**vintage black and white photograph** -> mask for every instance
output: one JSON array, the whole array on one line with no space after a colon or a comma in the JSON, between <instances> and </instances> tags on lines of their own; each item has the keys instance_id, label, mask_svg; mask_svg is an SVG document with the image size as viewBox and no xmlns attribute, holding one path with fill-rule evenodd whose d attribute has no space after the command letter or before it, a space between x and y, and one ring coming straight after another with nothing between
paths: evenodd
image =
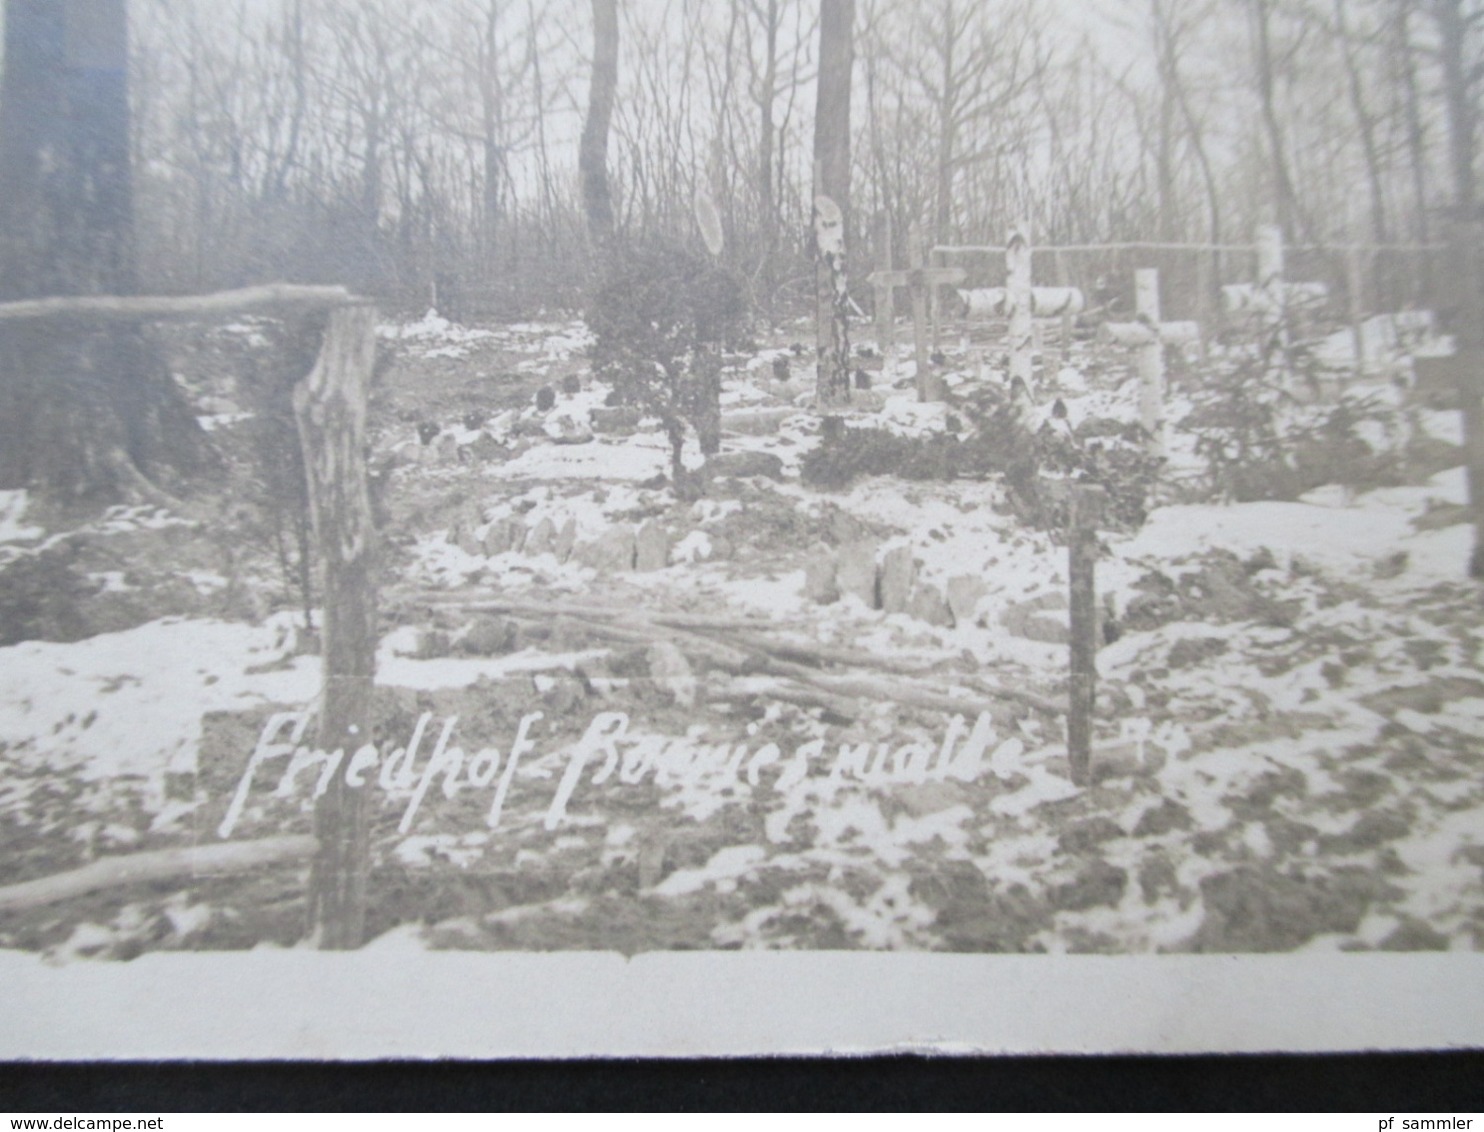
<instances>
[{"instance_id":1,"label":"vintage black and white photograph","mask_svg":"<svg viewBox=\"0 0 1484 1132\"><path fill-rule=\"evenodd\" d=\"M411 971L445 953L953 953L985 957L1261 955L1344 964L1484 950L1484 587L1484 2L1439 0L4 0L0 112L0 968L60 986L104 972L206 970L224 987L298 955L357 952Z\"/></svg>"}]
</instances>

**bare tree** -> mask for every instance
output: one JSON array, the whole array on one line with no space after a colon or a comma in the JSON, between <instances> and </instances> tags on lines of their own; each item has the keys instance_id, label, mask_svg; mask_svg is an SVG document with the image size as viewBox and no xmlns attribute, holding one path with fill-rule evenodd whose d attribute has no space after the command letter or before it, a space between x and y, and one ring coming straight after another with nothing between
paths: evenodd
<instances>
[{"instance_id":1,"label":"bare tree","mask_svg":"<svg viewBox=\"0 0 1484 1132\"><path fill-rule=\"evenodd\" d=\"M853 50L854 0L822 0L819 39L819 62L814 141L815 182L814 239L818 331L817 346L817 399L822 406L834 406L849 399L848 295L845 274L845 256L849 241L850 153L850 103Z\"/></svg>"},{"instance_id":2,"label":"bare tree","mask_svg":"<svg viewBox=\"0 0 1484 1132\"><path fill-rule=\"evenodd\" d=\"M5 11L5 56L0 98L0 301L51 295L129 294L137 287L130 138L127 19L124 0L8 0ZM112 495L144 474L188 474L202 468L206 451L202 434L182 393L154 357L137 327L76 326L61 335L51 326L8 324L0 332L0 487L38 487L59 496Z\"/></svg>"},{"instance_id":3,"label":"bare tree","mask_svg":"<svg viewBox=\"0 0 1484 1132\"><path fill-rule=\"evenodd\" d=\"M1276 90L1278 62L1273 41L1272 20L1275 0L1246 0L1250 16L1256 82L1263 128L1268 149L1276 218L1287 239L1291 239L1295 233L1298 216L1297 195L1289 163Z\"/></svg>"},{"instance_id":4,"label":"bare tree","mask_svg":"<svg viewBox=\"0 0 1484 1132\"><path fill-rule=\"evenodd\" d=\"M611 239L614 229L613 207L607 167L608 138L618 77L618 23L617 0L592 0L594 48L588 106L581 138L578 161L584 211L590 236L601 245Z\"/></svg>"},{"instance_id":5,"label":"bare tree","mask_svg":"<svg viewBox=\"0 0 1484 1132\"><path fill-rule=\"evenodd\" d=\"M1437 28L1439 57L1442 74L1442 90L1448 123L1449 165L1453 186L1453 205L1461 218L1471 216L1476 203L1476 173L1478 108L1477 101L1484 72L1484 61L1478 57L1476 41L1480 24L1484 17L1484 7L1466 0L1431 0L1430 9Z\"/></svg>"}]
</instances>

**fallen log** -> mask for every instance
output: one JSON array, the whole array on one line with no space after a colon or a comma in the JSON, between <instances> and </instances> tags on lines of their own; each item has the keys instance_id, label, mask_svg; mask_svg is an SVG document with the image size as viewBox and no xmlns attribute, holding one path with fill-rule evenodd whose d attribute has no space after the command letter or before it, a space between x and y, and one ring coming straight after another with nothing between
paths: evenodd
<instances>
[{"instance_id":1,"label":"fallen log","mask_svg":"<svg viewBox=\"0 0 1484 1132\"><path fill-rule=\"evenodd\" d=\"M530 602L471 595L441 594L435 591L398 594L393 590L393 596L434 606L459 608L477 612L491 612L538 617L570 617L610 621L643 619L658 625L681 629L746 630L769 630L789 627L793 623L762 618L732 618L667 611L652 611L567 603Z\"/></svg>"},{"instance_id":2,"label":"fallen log","mask_svg":"<svg viewBox=\"0 0 1484 1132\"><path fill-rule=\"evenodd\" d=\"M798 658L905 675L914 673L904 662L895 662L861 651L736 635L737 631L789 628L785 622L629 610L565 603L544 603L494 599L473 601L432 602L472 610L503 613L518 618L570 618L609 638L640 644L666 638L721 669L736 674L767 672L807 684L831 695L858 698L883 698L916 707L954 712L993 710L991 701L1016 703L1053 715L1065 715L1064 707L1033 693L993 686L979 679L975 688L979 698L949 696L910 684L853 676L825 674L789 659Z\"/></svg>"},{"instance_id":3,"label":"fallen log","mask_svg":"<svg viewBox=\"0 0 1484 1132\"><path fill-rule=\"evenodd\" d=\"M799 660L817 663L869 668L900 675L926 674L926 665L888 658L860 650L783 640L776 641L753 637L743 637L724 631L718 631L726 642L751 651L764 653L786 660Z\"/></svg>"},{"instance_id":4,"label":"fallen log","mask_svg":"<svg viewBox=\"0 0 1484 1132\"><path fill-rule=\"evenodd\" d=\"M290 835L252 841L181 847L101 859L69 871L10 885L0 888L0 911L14 911L51 904L101 890L199 875L220 875L310 858L318 845L313 835Z\"/></svg>"},{"instance_id":5,"label":"fallen log","mask_svg":"<svg viewBox=\"0 0 1484 1132\"><path fill-rule=\"evenodd\" d=\"M763 671L788 677L832 694L866 699L887 700L909 706L945 712L974 714L995 711L998 702L1017 702L1048 714L1065 715L1065 709L1060 705L1033 694L1005 689L995 692L984 690L973 696L954 696L906 683L859 676L835 676L796 664L769 659L764 662Z\"/></svg>"},{"instance_id":6,"label":"fallen log","mask_svg":"<svg viewBox=\"0 0 1484 1132\"><path fill-rule=\"evenodd\" d=\"M582 622L601 635L638 644L667 639L724 670L736 674L770 673L814 686L830 695L860 698L885 698L912 706L955 712L993 710L989 701L1017 703L1053 715L1066 714L1060 705L1030 692L990 685L982 679L975 681L975 690L983 700L950 696L913 685L864 677L827 674L788 659L792 657L886 671L897 676L911 673L901 662L892 662L860 651L736 636L725 631L735 620L694 616L647 615L618 610L603 610L603 618L588 619L596 611L592 607L543 605L538 603L498 602L489 605L512 616L567 616ZM779 626L776 621L758 626L745 620L746 628Z\"/></svg>"}]
</instances>

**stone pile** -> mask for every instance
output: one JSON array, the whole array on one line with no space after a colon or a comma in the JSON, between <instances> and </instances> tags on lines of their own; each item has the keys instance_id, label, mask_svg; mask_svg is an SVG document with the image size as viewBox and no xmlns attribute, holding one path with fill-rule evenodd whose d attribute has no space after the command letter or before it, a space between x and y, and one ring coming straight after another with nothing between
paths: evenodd
<instances>
[{"instance_id":1,"label":"stone pile","mask_svg":"<svg viewBox=\"0 0 1484 1132\"><path fill-rule=\"evenodd\" d=\"M932 625L947 627L955 624L955 616L943 589L919 577L919 565L908 546L891 547L882 555L876 539L865 537L844 542L835 550L820 545L805 563L805 592L810 599L821 604L829 604L851 594L868 608L907 614ZM964 617L972 617L972 608L960 610Z\"/></svg>"},{"instance_id":2,"label":"stone pile","mask_svg":"<svg viewBox=\"0 0 1484 1132\"><path fill-rule=\"evenodd\" d=\"M867 537L848 540L835 549L820 544L805 562L805 594L817 604L830 604L852 594L867 608L905 614L932 626L947 627L972 624L981 617L980 606L990 589L980 576L966 574L953 576L941 587L920 577L920 565L907 545L890 547L883 554L877 540ZM1053 591L1025 601L1007 602L999 614L998 623L1019 638L1050 644L1066 644L1070 637L1066 620L1067 596Z\"/></svg>"},{"instance_id":3,"label":"stone pile","mask_svg":"<svg viewBox=\"0 0 1484 1132\"><path fill-rule=\"evenodd\" d=\"M617 523L592 540L578 540L576 519L569 517L559 526L548 516L530 524L513 515L485 525L479 512L471 510L454 531L453 542L470 555L491 556L512 552L530 556L551 554L562 564L569 561L604 572L661 570L670 564L672 538L662 525L652 519L636 527Z\"/></svg>"}]
</instances>

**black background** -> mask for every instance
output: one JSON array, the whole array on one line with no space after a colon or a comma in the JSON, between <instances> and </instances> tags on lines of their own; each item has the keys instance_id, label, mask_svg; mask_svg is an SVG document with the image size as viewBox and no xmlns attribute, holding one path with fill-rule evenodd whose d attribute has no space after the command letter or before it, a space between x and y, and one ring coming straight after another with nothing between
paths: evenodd
<instances>
[{"instance_id":1,"label":"black background","mask_svg":"<svg viewBox=\"0 0 1484 1132\"><path fill-rule=\"evenodd\" d=\"M201 1063L0 1064L0 1111L149 1113L176 1111L516 1111L540 1109L583 1111L831 1110L1259 1110L1419 1112L1476 1112L1484 1109L1484 1052L1307 1056L1028 1058L891 1058L658 1061L205 1064Z\"/></svg>"}]
</instances>

